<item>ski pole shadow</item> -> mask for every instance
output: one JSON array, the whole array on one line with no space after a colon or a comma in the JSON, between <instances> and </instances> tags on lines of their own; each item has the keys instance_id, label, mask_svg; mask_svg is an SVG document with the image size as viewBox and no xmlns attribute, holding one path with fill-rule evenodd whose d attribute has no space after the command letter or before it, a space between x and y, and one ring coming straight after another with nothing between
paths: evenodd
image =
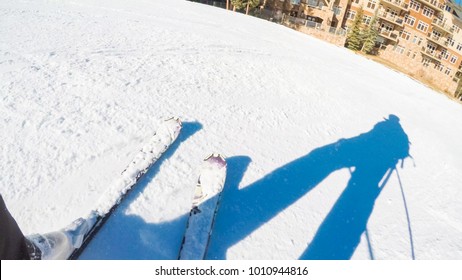
<instances>
[{"instance_id":1,"label":"ski pole shadow","mask_svg":"<svg viewBox=\"0 0 462 280\"><path fill-rule=\"evenodd\" d=\"M370 131L348 139L341 139L336 142L313 150L309 153L277 169L255 182L241 189L234 185L225 191L220 209L217 214L215 225L207 257L211 259L225 259L228 249L245 238L309 192L332 173L343 168L348 168L351 173L351 177L345 189L317 231L314 237L300 257L300 259L350 259L359 243L361 235L365 232L367 223L373 209L376 200L387 183L399 160L403 160L409 156L409 139L401 126L399 118L393 114L377 123Z\"/></svg>"},{"instance_id":2,"label":"ski pole shadow","mask_svg":"<svg viewBox=\"0 0 462 280\"><path fill-rule=\"evenodd\" d=\"M148 235L156 231L167 239L161 242L174 242L175 235L162 234L167 227L160 225L152 230L146 230L149 225L140 217L133 215L126 215L125 213L130 204L134 202L143 192L152 180L158 173L163 163L171 157L182 143L201 129L202 125L198 122L183 122L181 132L176 140L162 156L148 171L130 191L122 202L108 219L104 225L87 246L78 259L165 259L162 249L160 244L150 244L154 251L159 252L158 255L152 255L147 248L146 243L153 238Z\"/></svg>"}]
</instances>

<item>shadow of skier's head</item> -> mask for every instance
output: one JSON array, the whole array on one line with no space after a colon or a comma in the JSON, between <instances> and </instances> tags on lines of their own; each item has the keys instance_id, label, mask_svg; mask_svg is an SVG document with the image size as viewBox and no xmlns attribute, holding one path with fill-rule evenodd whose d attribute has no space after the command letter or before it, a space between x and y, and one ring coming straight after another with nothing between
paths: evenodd
<instances>
[{"instance_id":1,"label":"shadow of skier's head","mask_svg":"<svg viewBox=\"0 0 462 280\"><path fill-rule=\"evenodd\" d=\"M409 140L400 123L400 119L395 115L391 114L382 121L377 123L370 131L348 139L341 139L333 144L334 150L330 153L336 153L338 162L343 167L367 167L371 168L380 166L390 168L394 167L400 159L406 159L409 155ZM324 147L319 149L326 149Z\"/></svg>"},{"instance_id":2,"label":"shadow of skier's head","mask_svg":"<svg viewBox=\"0 0 462 280\"><path fill-rule=\"evenodd\" d=\"M371 131L337 143L343 156L338 160L342 162L348 161L347 167L354 167L351 173L351 177L346 187L331 209L314 236L305 252L301 255L301 259L350 259L360 242L361 235L366 231L366 227L373 210L376 201L383 189L386 185L399 160L403 160L409 156L409 139L400 124L399 117L390 114L389 117L376 124ZM372 257L372 248L369 249Z\"/></svg>"},{"instance_id":3,"label":"shadow of skier's head","mask_svg":"<svg viewBox=\"0 0 462 280\"><path fill-rule=\"evenodd\" d=\"M397 163L409 156L409 140L400 123L400 119L395 115L391 115L375 124L371 130L353 137L339 140L333 143L315 149L303 156L278 168L251 184L242 188L236 188L225 193L222 205L218 213L208 257L215 259L225 258L227 249L245 238L309 192L335 171L346 168L351 171L351 179L345 183L347 188L354 187L355 191L342 199L347 198L348 202L342 201L337 208L355 211L355 201L360 195L362 204L369 206L362 209L359 215L363 224L356 224L354 229L349 229L353 236L343 244L336 244L340 247L346 245L354 251L356 239L362 232L372 211L373 205L379 193L379 183L387 173L394 169ZM330 229L341 224L339 219L332 219L327 223ZM324 239L322 245L335 241ZM348 251L345 255L352 253Z\"/></svg>"}]
</instances>

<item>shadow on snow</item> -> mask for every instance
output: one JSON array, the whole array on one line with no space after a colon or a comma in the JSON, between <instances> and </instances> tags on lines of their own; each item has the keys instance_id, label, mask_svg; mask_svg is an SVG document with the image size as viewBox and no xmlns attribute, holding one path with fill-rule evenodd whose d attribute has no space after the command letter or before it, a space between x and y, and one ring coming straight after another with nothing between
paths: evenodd
<instances>
[{"instance_id":1,"label":"shadow on snow","mask_svg":"<svg viewBox=\"0 0 462 280\"><path fill-rule=\"evenodd\" d=\"M397 116L390 114L389 118L377 123L372 130L349 139L341 139L334 143L315 149L306 155L279 168L257 181L242 189L228 188L224 194L222 203L217 216L209 250L207 257L213 259L224 259L228 248L240 241L306 194L337 169L348 168L351 173L351 177L346 187L317 231L313 239L299 259L350 259L359 243L361 234L365 232L367 222L371 214L376 200L382 191L399 160L409 156L409 139L400 124Z\"/></svg>"},{"instance_id":2,"label":"shadow on snow","mask_svg":"<svg viewBox=\"0 0 462 280\"><path fill-rule=\"evenodd\" d=\"M181 132L176 140L162 156L148 171L133 188L119 206L109 218L106 223L95 236L82 253L79 259L171 259L172 257L162 248L166 244L172 244L179 243L180 236L175 235L175 231L169 232L171 227L164 224L151 224L146 222L140 217L136 215L127 215L125 213L130 204L135 201L138 196L142 194L144 189L148 186L150 182L158 173L162 164L171 157L182 143L202 128L201 124L197 122L183 122ZM170 222L173 227L178 223L186 223L185 214L174 221Z\"/></svg>"},{"instance_id":3,"label":"shadow on snow","mask_svg":"<svg viewBox=\"0 0 462 280\"><path fill-rule=\"evenodd\" d=\"M306 194L332 173L343 168L349 168L351 177L342 193L318 229L314 237L299 259L350 259L359 243L373 209L376 200L387 183L399 160L403 160L409 156L409 140L401 125L397 116L391 115L386 119L377 123L370 131L348 139L341 139L334 143L315 149L306 155L277 169L255 182L239 190L240 182L250 162L250 158L246 156L227 157L228 167L227 179L212 235L207 258L212 259L225 259L227 250L232 246L242 240ZM161 164L174 153L178 145L201 128L200 124L195 123L184 126L179 139L147 175L108 221L108 223L95 238L93 242L98 245L93 248L89 245L80 258L103 259L176 259L189 212L173 220L155 224L147 223L136 215L125 215L124 211L143 190L157 173Z\"/></svg>"}]
</instances>

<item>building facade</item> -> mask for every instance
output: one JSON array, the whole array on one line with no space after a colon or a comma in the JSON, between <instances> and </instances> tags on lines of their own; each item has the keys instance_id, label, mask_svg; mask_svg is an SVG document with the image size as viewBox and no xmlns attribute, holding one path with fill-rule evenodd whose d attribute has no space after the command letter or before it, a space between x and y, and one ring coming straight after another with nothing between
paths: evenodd
<instances>
[{"instance_id":1,"label":"building facade","mask_svg":"<svg viewBox=\"0 0 462 280\"><path fill-rule=\"evenodd\" d=\"M462 77L461 63L462 59L462 9L449 0L267 0L263 3L267 9L279 10L292 17L301 18L328 27L343 28L347 29L351 25L359 10L363 8L363 25L369 24L374 16L377 15L379 34L376 44L379 56L405 68L409 74L438 86L442 90L455 95L462 91L460 81Z\"/></svg>"}]
</instances>

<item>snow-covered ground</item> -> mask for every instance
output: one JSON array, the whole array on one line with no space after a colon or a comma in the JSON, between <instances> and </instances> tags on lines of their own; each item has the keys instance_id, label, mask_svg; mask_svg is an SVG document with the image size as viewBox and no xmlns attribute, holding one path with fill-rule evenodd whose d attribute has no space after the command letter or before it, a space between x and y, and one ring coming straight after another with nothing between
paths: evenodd
<instances>
[{"instance_id":1,"label":"snow-covered ground","mask_svg":"<svg viewBox=\"0 0 462 280\"><path fill-rule=\"evenodd\" d=\"M227 155L228 175L207 258L249 259L345 258L364 259L462 259L462 106L403 75L348 51L273 23L212 7L181 0L157 1L88 0L26 1L1 0L0 8L0 192L25 234L53 231L86 214L157 128L160 120L169 116L179 116L185 124L177 141L134 189L83 254L82 259L173 259L177 256L202 158L214 151Z\"/></svg>"}]
</instances>

